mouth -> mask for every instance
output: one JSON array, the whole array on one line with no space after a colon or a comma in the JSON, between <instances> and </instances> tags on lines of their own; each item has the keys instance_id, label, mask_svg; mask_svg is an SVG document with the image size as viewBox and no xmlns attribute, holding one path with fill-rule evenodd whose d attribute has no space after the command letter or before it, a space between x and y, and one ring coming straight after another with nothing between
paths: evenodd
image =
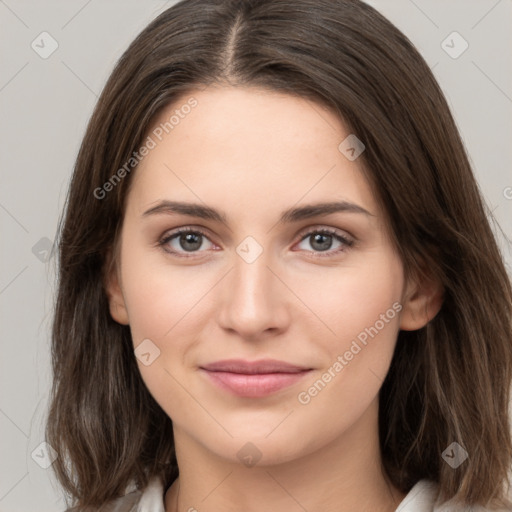
<instances>
[{"instance_id":1,"label":"mouth","mask_svg":"<svg viewBox=\"0 0 512 512\"><path fill-rule=\"evenodd\" d=\"M248 361L238 360L224 360L199 367L200 371L208 377L209 381L222 390L238 396L257 398L267 396L292 385L303 379L313 369L275 360Z\"/></svg>"}]
</instances>

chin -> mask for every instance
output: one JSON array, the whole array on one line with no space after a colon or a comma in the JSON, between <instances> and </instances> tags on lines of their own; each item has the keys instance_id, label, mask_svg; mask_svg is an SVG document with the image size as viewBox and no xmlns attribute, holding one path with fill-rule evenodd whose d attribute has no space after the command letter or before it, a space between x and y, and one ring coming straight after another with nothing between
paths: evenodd
<instances>
[{"instance_id":1,"label":"chin","mask_svg":"<svg viewBox=\"0 0 512 512\"><path fill-rule=\"evenodd\" d=\"M294 432L284 429L277 435L277 429L268 436L269 428L263 433L256 429L251 429L246 426L238 431L231 439L227 434L220 438L202 440L203 445L219 457L233 463L245 465L247 467L256 467L273 466L290 462L305 456L319 448L320 440L314 438L310 439L304 435L304 432Z\"/></svg>"}]
</instances>

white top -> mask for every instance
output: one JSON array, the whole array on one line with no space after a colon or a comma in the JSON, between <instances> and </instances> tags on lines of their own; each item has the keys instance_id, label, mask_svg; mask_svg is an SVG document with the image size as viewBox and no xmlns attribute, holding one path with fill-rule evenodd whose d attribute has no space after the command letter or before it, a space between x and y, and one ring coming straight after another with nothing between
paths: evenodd
<instances>
[{"instance_id":1,"label":"white top","mask_svg":"<svg viewBox=\"0 0 512 512\"><path fill-rule=\"evenodd\" d=\"M165 512L164 498L165 492L162 482L159 478L153 477L144 490L136 490L129 491L123 496L113 500L99 509L93 509L103 512ZM395 512L488 512L491 510L480 506L462 506L447 502L440 504L434 501L437 489L437 483L424 479L417 482L399 505ZM74 507L65 512L74 512L78 509ZM512 512L502 509L498 511L494 510L491 512ZM133 485L129 487L133 489Z\"/></svg>"},{"instance_id":2,"label":"white top","mask_svg":"<svg viewBox=\"0 0 512 512\"><path fill-rule=\"evenodd\" d=\"M452 505L448 502L436 505L434 499L437 488L437 483L427 480L420 480L410 491L398 506L395 512L484 512L488 509L481 507L464 507ZM153 478L143 492L138 503L138 508L129 509L129 512L161 512L165 512L164 501L164 496L165 492L161 480ZM116 508L115 510L122 510Z\"/></svg>"}]
</instances>

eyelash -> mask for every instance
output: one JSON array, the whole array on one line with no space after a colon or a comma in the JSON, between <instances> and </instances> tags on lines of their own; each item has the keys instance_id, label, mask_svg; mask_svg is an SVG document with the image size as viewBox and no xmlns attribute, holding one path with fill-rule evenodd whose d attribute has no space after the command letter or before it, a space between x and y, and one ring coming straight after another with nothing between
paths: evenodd
<instances>
[{"instance_id":1,"label":"eyelash","mask_svg":"<svg viewBox=\"0 0 512 512\"><path fill-rule=\"evenodd\" d=\"M320 251L311 251L314 258L321 257L319 258L332 257L351 248L354 244L354 240L342 235L334 229L324 228L315 229L302 234L299 243L311 236L315 234L329 235L334 237L338 241L342 243L343 247L336 250ZM194 251L190 253L192 255L188 256L176 251L167 249L166 246L171 240L185 233L199 234L208 239L208 235L200 229L196 228L180 228L159 240L158 244L165 252L184 258L194 258Z\"/></svg>"}]
</instances>

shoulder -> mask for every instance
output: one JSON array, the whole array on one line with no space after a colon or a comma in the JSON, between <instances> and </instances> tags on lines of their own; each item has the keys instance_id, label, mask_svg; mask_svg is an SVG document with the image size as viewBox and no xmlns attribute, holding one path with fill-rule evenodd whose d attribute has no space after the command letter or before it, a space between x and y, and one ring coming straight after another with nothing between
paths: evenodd
<instances>
[{"instance_id":1,"label":"shoulder","mask_svg":"<svg viewBox=\"0 0 512 512\"><path fill-rule=\"evenodd\" d=\"M136 489L97 508L90 507L85 509L80 510L76 507L68 509L64 512L165 512L164 499L164 487L162 481L157 477L152 477L145 488L141 490Z\"/></svg>"},{"instance_id":2,"label":"shoulder","mask_svg":"<svg viewBox=\"0 0 512 512\"><path fill-rule=\"evenodd\" d=\"M451 500L443 503L436 500L438 491L438 484L433 481L424 479L417 482L399 505L395 512L488 512L489 509L479 506L462 505Z\"/></svg>"},{"instance_id":3,"label":"shoulder","mask_svg":"<svg viewBox=\"0 0 512 512\"><path fill-rule=\"evenodd\" d=\"M395 512L438 512L434 509L434 505L437 492L437 485L435 482L428 480L419 480L413 487L399 505Z\"/></svg>"}]
</instances>

